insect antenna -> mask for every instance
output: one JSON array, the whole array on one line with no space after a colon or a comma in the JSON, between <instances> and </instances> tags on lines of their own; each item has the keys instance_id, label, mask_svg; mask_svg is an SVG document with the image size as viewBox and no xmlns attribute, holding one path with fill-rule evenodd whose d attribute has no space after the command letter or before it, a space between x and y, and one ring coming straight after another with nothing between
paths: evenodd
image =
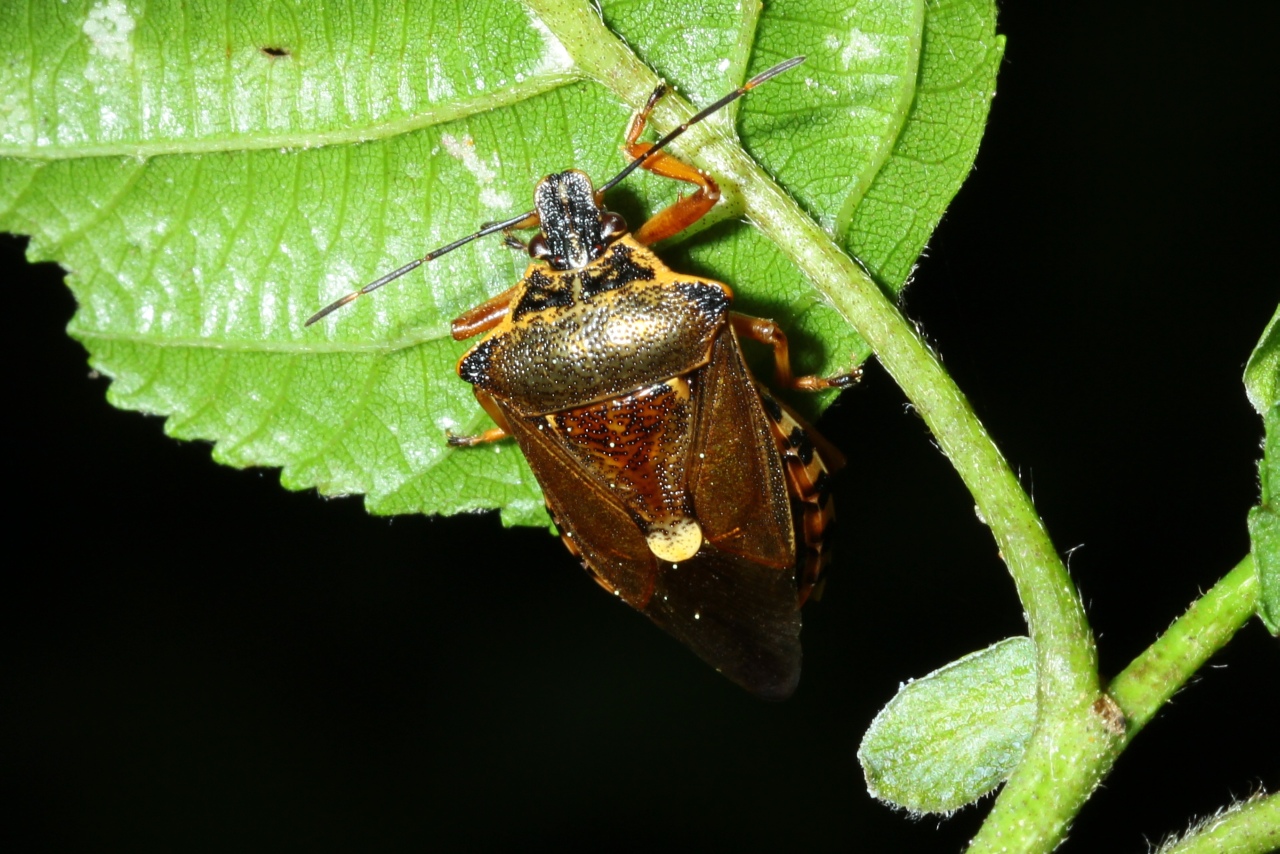
<instances>
[{"instance_id":1,"label":"insect antenna","mask_svg":"<svg viewBox=\"0 0 1280 854\"><path fill-rule=\"evenodd\" d=\"M597 190L599 195L615 186L691 127L744 95L762 83L804 61L806 57L797 56L776 65L757 75L738 88L699 111L689 119L662 137L646 152L633 160L616 175ZM476 232L434 250L327 305L309 318L303 326L310 326L340 308L406 274L420 266L477 239L515 226L533 216L535 212L529 211L500 222L487 224Z\"/></svg>"},{"instance_id":2,"label":"insect antenna","mask_svg":"<svg viewBox=\"0 0 1280 854\"><path fill-rule=\"evenodd\" d=\"M304 326L309 326L338 309L398 278L410 272L420 266L481 237L510 228L533 216L534 211L529 211L500 222L489 223L474 233L433 250L422 257L413 261L346 295L318 311L305 322Z\"/></svg>"},{"instance_id":3,"label":"insect antenna","mask_svg":"<svg viewBox=\"0 0 1280 854\"><path fill-rule=\"evenodd\" d=\"M741 86L699 111L687 121L672 130L655 142L649 150L633 160L616 175L598 189L597 193L602 193L614 187L653 156L691 127L744 95L762 83L784 72L805 61L806 56L797 56L776 65L755 76Z\"/></svg>"}]
</instances>

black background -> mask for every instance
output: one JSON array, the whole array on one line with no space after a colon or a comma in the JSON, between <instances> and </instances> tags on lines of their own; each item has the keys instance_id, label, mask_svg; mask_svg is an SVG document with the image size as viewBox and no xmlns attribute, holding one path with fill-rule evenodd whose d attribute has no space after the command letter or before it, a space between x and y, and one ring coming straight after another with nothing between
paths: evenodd
<instances>
[{"instance_id":1,"label":"black background","mask_svg":"<svg viewBox=\"0 0 1280 854\"><path fill-rule=\"evenodd\" d=\"M957 850L978 827L988 803L946 819L912 820L869 799L853 756L863 730L901 682L1025 628L1012 586L966 492L894 385L875 364L820 425L852 460L838 489L837 558L824 601L806 610L805 675L793 700L770 705L743 694L641 618L604 596L545 531L501 529L496 517L370 519L359 502L284 491L274 471L234 471L211 463L208 446L165 439L160 420L110 409L80 347L62 333L74 307L55 267L24 268L20 240L4 238L2 269L26 285L6 289L5 362L9 384L4 642L4 799L33 850L421 849L498 850L543 845L631 849ZM920 325L1027 486L1070 565L1099 638L1104 675L1113 675L1248 551L1245 513L1255 501L1261 423L1242 393L1241 368L1280 297L1275 268L1276 139L1263 130L1276 111L1275 4L1175 5L1148 3L1043 6L1027 3L1004 9L999 28L1010 38L991 121L975 170L933 240L903 307ZM1260 786L1280 787L1274 705L1279 646L1254 619L1137 740L1080 816L1067 850L1134 850Z\"/></svg>"}]
</instances>

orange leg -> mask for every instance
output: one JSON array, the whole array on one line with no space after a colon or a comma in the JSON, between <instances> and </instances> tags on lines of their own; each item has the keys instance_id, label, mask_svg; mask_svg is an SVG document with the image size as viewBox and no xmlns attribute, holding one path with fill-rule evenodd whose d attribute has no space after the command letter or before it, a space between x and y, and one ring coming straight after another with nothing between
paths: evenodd
<instances>
[{"instance_id":1,"label":"orange leg","mask_svg":"<svg viewBox=\"0 0 1280 854\"><path fill-rule=\"evenodd\" d=\"M734 330L739 336L771 347L774 353L776 385L785 388L815 392L831 388L847 388L857 383L861 378L861 369L856 367L849 372L825 378L814 376L795 377L790 366L788 343L785 334L773 321L740 314L732 313L731 320Z\"/></svg>"},{"instance_id":2,"label":"orange leg","mask_svg":"<svg viewBox=\"0 0 1280 854\"><path fill-rule=\"evenodd\" d=\"M446 430L446 437L448 445L452 447L470 447L502 440L509 435L509 429L504 415L498 407L490 394L477 388L474 391L477 400L498 426L491 428L479 434L470 436L458 436Z\"/></svg>"},{"instance_id":3,"label":"orange leg","mask_svg":"<svg viewBox=\"0 0 1280 854\"><path fill-rule=\"evenodd\" d=\"M683 162L664 151L656 154L644 162L641 167L657 175L692 184L698 188L693 195L681 198L646 221L634 234L635 239L643 245L653 244L681 232L703 217L720 199L719 187L710 175ZM666 90L663 84L655 90L644 107L634 115L628 127L624 149L632 159L639 158L652 148L652 144L637 141L646 126L649 115Z\"/></svg>"},{"instance_id":4,"label":"orange leg","mask_svg":"<svg viewBox=\"0 0 1280 854\"><path fill-rule=\"evenodd\" d=\"M451 323L451 335L456 340L463 340L491 330L499 324L506 315L512 300L519 285L517 285L466 311Z\"/></svg>"},{"instance_id":5,"label":"orange leg","mask_svg":"<svg viewBox=\"0 0 1280 854\"><path fill-rule=\"evenodd\" d=\"M506 315L510 303L519 285L516 285L481 304L465 312L451 323L451 335L456 340L464 340L489 331L496 327ZM513 234L514 230L540 227L540 218L536 212L503 231L503 244L511 249L528 250L528 244ZM494 223L485 223L485 228Z\"/></svg>"}]
</instances>

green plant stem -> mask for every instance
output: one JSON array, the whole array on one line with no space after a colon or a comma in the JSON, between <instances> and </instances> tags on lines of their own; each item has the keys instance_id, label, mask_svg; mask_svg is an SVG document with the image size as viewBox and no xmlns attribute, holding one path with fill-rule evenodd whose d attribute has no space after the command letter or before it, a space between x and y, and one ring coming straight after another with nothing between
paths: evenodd
<instances>
[{"instance_id":1,"label":"green plant stem","mask_svg":"<svg viewBox=\"0 0 1280 854\"><path fill-rule=\"evenodd\" d=\"M1261 854L1280 850L1280 794L1271 794L1234 805L1221 813L1201 823L1175 842L1161 847L1158 854L1215 854L1226 851L1236 854Z\"/></svg>"},{"instance_id":2,"label":"green plant stem","mask_svg":"<svg viewBox=\"0 0 1280 854\"><path fill-rule=\"evenodd\" d=\"M1247 556L1110 683L1107 695L1090 711L1097 720L1106 722L1108 707L1124 717L1112 716L1114 730L1103 738L1090 726L1086 716L1063 718L1060 732L1076 735L1075 755L1061 748L1054 767L1060 785L1083 791L1084 798L1110 771L1119 755L1151 718L1194 673L1243 626L1255 612L1259 587L1251 558ZM1258 840L1280 836L1280 822L1273 803L1267 810L1251 811L1238 818L1232 811L1203 826L1209 840L1178 851L1269 851L1275 848ZM973 849L1007 850L1001 843L1017 836L1009 822L1025 814L1034 815L1038 808L1034 798L1001 815L994 809L975 838ZM1027 764L1025 759L997 802L997 808ZM1244 847L1217 846L1215 840L1229 840ZM1007 849L1023 850L1019 845L1008 844ZM1040 738L1044 730L1043 722L1035 737ZM1048 850L1043 846L1027 850Z\"/></svg>"},{"instance_id":3,"label":"green plant stem","mask_svg":"<svg viewBox=\"0 0 1280 854\"><path fill-rule=\"evenodd\" d=\"M1248 557L1112 683L1113 699L1099 691L1094 640L1077 593L1031 501L961 393L914 328L869 277L737 144L704 124L687 134L676 147L714 172L729 198L736 198L750 217L808 276L814 286L864 338L916 408L965 483L993 533L1020 596L1037 654L1038 721L1023 761L1007 783L969 850L1049 851L1063 839L1069 823L1138 730L1187 678L1247 620L1256 598L1256 580ZM637 108L659 82L652 72L606 29L594 11L577 0L525 0L559 38L582 71ZM653 118L659 128L670 128L692 116L692 108L676 96L664 100ZM1126 716L1127 730L1107 710L1117 708Z\"/></svg>"},{"instance_id":4,"label":"green plant stem","mask_svg":"<svg viewBox=\"0 0 1280 854\"><path fill-rule=\"evenodd\" d=\"M1037 649L1039 718L1026 758L1001 794L983 831L995 823L994 838L974 842L979 851L992 842L1022 850L1049 850L1060 841L1069 822L1099 781L1095 758L1114 742L1090 707L1099 695L1094 642L1079 597L1032 503L960 391L913 327L863 270L734 143L704 125L685 137L679 151L710 168L728 191L740 194L749 217L803 270L818 290L864 338L923 418L974 497L981 514L991 528L1025 608L1029 630ZM577 0L526 0L588 76L611 89L621 100L639 107L659 81L604 25L592 9ZM665 98L654 119L657 126L668 128L692 115L692 108L677 97Z\"/></svg>"},{"instance_id":5,"label":"green plant stem","mask_svg":"<svg viewBox=\"0 0 1280 854\"><path fill-rule=\"evenodd\" d=\"M1130 663L1109 685L1108 692L1125 715L1127 728L1125 739L1130 740L1147 724L1157 711L1207 660L1211 655L1227 643L1255 611L1258 592L1258 583L1251 556L1246 556L1206 594L1199 599L1146 650Z\"/></svg>"}]
</instances>

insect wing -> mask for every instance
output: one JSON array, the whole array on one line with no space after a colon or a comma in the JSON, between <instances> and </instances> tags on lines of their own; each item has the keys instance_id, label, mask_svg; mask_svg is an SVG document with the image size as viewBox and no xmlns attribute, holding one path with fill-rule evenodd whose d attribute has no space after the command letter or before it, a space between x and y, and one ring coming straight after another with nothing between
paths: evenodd
<instances>
[{"instance_id":1,"label":"insect wing","mask_svg":"<svg viewBox=\"0 0 1280 854\"><path fill-rule=\"evenodd\" d=\"M794 524L783 466L767 416L732 329L727 324L717 338L709 364L698 372L698 403L694 445L695 450L690 485L699 522L706 540L721 549L788 574L793 573L796 557Z\"/></svg>"},{"instance_id":2,"label":"insect wing","mask_svg":"<svg viewBox=\"0 0 1280 854\"><path fill-rule=\"evenodd\" d=\"M524 416L502 401L495 399L542 489L547 504L567 546L580 557L601 583L636 609L643 609L653 594L657 571L656 563L644 537L631 517L614 498L605 491L577 459L559 445L554 433L538 425L542 420Z\"/></svg>"},{"instance_id":3,"label":"insect wing","mask_svg":"<svg viewBox=\"0 0 1280 854\"><path fill-rule=\"evenodd\" d=\"M763 698L782 699L793 693L801 670L800 619L795 578L795 537L784 469L764 410L733 333L727 325L715 342L711 363L690 375L697 390L694 455L689 484L706 542L695 556L676 565L657 562L640 529L621 505L562 444L555 432L538 426L542 419L524 416L502 401L498 402L543 491L565 541L600 582L733 681Z\"/></svg>"},{"instance_id":4,"label":"insect wing","mask_svg":"<svg viewBox=\"0 0 1280 854\"><path fill-rule=\"evenodd\" d=\"M798 684L801 668L800 617L793 571L782 572L705 544L694 558L660 572L655 592L643 613L734 682L764 699L781 700L790 696Z\"/></svg>"}]
</instances>

